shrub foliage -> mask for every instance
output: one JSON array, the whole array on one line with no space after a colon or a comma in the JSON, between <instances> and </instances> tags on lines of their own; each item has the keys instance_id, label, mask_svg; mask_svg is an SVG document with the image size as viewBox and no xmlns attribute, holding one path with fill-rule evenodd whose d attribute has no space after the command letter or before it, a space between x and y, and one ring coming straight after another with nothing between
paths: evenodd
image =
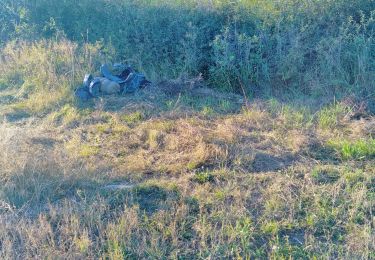
<instances>
[{"instance_id":1,"label":"shrub foliage","mask_svg":"<svg viewBox=\"0 0 375 260\"><path fill-rule=\"evenodd\" d=\"M374 39L374 0L345 1L292 0L280 1L271 0L229 1L218 1L195 0L183 1L139 0L123 1L85 0L81 1L41 0L28 1L4 0L0 10L2 22L1 37L3 44L13 38L31 40L47 37L53 39L65 37L74 42L100 44L102 56L111 61L117 60L128 61L144 71L153 79L177 77L184 73L197 74L201 72L213 87L229 90L245 91L255 94L273 94L287 91L312 95L337 95L355 92L366 96L373 95L374 89L375 48Z\"/></svg>"}]
</instances>

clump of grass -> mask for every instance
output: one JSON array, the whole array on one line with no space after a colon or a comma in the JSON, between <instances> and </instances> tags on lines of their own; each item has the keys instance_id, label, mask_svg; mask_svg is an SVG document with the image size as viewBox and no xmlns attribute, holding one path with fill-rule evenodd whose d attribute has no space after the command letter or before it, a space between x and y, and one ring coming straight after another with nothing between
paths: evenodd
<instances>
[{"instance_id":1,"label":"clump of grass","mask_svg":"<svg viewBox=\"0 0 375 260\"><path fill-rule=\"evenodd\" d=\"M179 198L178 190L158 184L151 183L147 183L139 186L134 189L135 202L139 204L140 209L145 211L148 213L152 213L164 204L168 198L172 200L178 200Z\"/></svg>"},{"instance_id":2,"label":"clump of grass","mask_svg":"<svg viewBox=\"0 0 375 260\"><path fill-rule=\"evenodd\" d=\"M66 125L82 120L84 117L89 115L91 111L88 109L83 110L79 109L78 109L70 104L66 104L59 110L50 114L48 117L49 120L56 123L61 123L64 125Z\"/></svg>"},{"instance_id":3,"label":"clump of grass","mask_svg":"<svg viewBox=\"0 0 375 260\"><path fill-rule=\"evenodd\" d=\"M262 232L266 233L267 234L275 235L279 232L280 228L280 224L275 221L272 221L264 223L261 227Z\"/></svg>"},{"instance_id":4,"label":"clump of grass","mask_svg":"<svg viewBox=\"0 0 375 260\"><path fill-rule=\"evenodd\" d=\"M219 102L219 106L221 110L226 111L231 111L229 110L233 109L233 105L230 101L226 100L220 100Z\"/></svg>"},{"instance_id":5,"label":"clump of grass","mask_svg":"<svg viewBox=\"0 0 375 260\"><path fill-rule=\"evenodd\" d=\"M92 242L87 231L88 230L84 230L83 234L74 238L74 245L78 248L80 252L84 254L87 253L88 249Z\"/></svg>"},{"instance_id":6,"label":"clump of grass","mask_svg":"<svg viewBox=\"0 0 375 260\"><path fill-rule=\"evenodd\" d=\"M302 107L294 105L282 103L272 97L271 99L267 101L266 106L267 104L267 110L272 117L277 117L285 122L284 126L288 128L306 128L310 126L312 121L313 117L308 107Z\"/></svg>"},{"instance_id":7,"label":"clump of grass","mask_svg":"<svg viewBox=\"0 0 375 260\"><path fill-rule=\"evenodd\" d=\"M100 150L99 147L91 145L83 145L80 147L79 156L84 157L88 157L93 156L98 154Z\"/></svg>"},{"instance_id":8,"label":"clump of grass","mask_svg":"<svg viewBox=\"0 0 375 260\"><path fill-rule=\"evenodd\" d=\"M152 129L148 131L148 142L151 148L155 149L156 148L162 143L163 135L163 133L157 130L153 129Z\"/></svg>"},{"instance_id":9,"label":"clump of grass","mask_svg":"<svg viewBox=\"0 0 375 260\"><path fill-rule=\"evenodd\" d=\"M212 116L214 113L213 107L212 109L210 106L204 106L201 112L202 115L207 116Z\"/></svg>"},{"instance_id":10,"label":"clump of grass","mask_svg":"<svg viewBox=\"0 0 375 260\"><path fill-rule=\"evenodd\" d=\"M336 128L339 124L340 120L349 112L349 108L339 103L338 103L331 105L322 109L318 114L318 124L321 129L327 130Z\"/></svg>"},{"instance_id":11,"label":"clump of grass","mask_svg":"<svg viewBox=\"0 0 375 260\"><path fill-rule=\"evenodd\" d=\"M110 131L111 126L108 124L97 124L95 127L95 128L97 132L102 134Z\"/></svg>"},{"instance_id":12,"label":"clump of grass","mask_svg":"<svg viewBox=\"0 0 375 260\"><path fill-rule=\"evenodd\" d=\"M200 184L203 184L208 182L212 182L214 180L214 176L211 172L207 171L203 171L205 172L197 172L192 179L194 181Z\"/></svg>"},{"instance_id":13,"label":"clump of grass","mask_svg":"<svg viewBox=\"0 0 375 260\"><path fill-rule=\"evenodd\" d=\"M350 187L354 187L357 183L362 184L366 179L366 177L363 171L359 169L354 171L349 171L344 175L345 181L348 185Z\"/></svg>"},{"instance_id":14,"label":"clump of grass","mask_svg":"<svg viewBox=\"0 0 375 260\"><path fill-rule=\"evenodd\" d=\"M189 161L191 162L187 163L186 168L191 171L196 169L202 166L202 163L199 161Z\"/></svg>"},{"instance_id":15,"label":"clump of grass","mask_svg":"<svg viewBox=\"0 0 375 260\"><path fill-rule=\"evenodd\" d=\"M141 122L145 118L144 114L138 111L133 113L121 115L121 120L127 123L128 124L135 124Z\"/></svg>"},{"instance_id":16,"label":"clump of grass","mask_svg":"<svg viewBox=\"0 0 375 260\"><path fill-rule=\"evenodd\" d=\"M314 168L311 173L311 176L314 181L319 184L327 184L336 182L340 177L340 172L336 169L332 167L326 167L318 166Z\"/></svg>"},{"instance_id":17,"label":"clump of grass","mask_svg":"<svg viewBox=\"0 0 375 260\"><path fill-rule=\"evenodd\" d=\"M328 142L328 146L334 149L339 155L341 159L346 160L363 160L370 159L375 157L375 139L370 138L368 139L361 139L353 141L345 140L331 140Z\"/></svg>"}]
</instances>

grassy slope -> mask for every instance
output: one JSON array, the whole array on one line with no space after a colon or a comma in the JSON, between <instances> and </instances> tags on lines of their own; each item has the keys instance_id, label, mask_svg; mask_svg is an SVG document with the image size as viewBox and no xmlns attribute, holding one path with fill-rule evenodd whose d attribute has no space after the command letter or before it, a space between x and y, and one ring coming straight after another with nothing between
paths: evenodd
<instances>
[{"instance_id":1,"label":"grassy slope","mask_svg":"<svg viewBox=\"0 0 375 260\"><path fill-rule=\"evenodd\" d=\"M107 97L96 101L84 110L69 104L41 119L34 118L1 124L0 158L1 162L0 189L0 252L2 258L21 257L107 257L115 259L145 257L149 258L264 257L307 257L374 258L374 194L375 168L374 119L348 119L353 113L348 106L337 104L314 113L275 101L252 101L249 109L241 109L240 97L207 92L203 98L195 91L180 96L167 94L160 86L135 95L121 98Z\"/></svg>"}]
</instances>

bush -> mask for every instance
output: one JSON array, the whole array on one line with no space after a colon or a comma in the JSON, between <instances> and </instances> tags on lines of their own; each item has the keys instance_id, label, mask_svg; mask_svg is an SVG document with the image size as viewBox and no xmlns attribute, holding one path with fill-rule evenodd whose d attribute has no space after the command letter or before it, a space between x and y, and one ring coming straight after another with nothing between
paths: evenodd
<instances>
[{"instance_id":1,"label":"bush","mask_svg":"<svg viewBox=\"0 0 375 260\"><path fill-rule=\"evenodd\" d=\"M221 89L260 95L303 94L316 96L329 95L339 96L353 92L368 97L373 95L375 76L374 1L370 0L347 1L313 0L262 1L258 0L232 2L228 1L171 1L152 1L142 0L120 1L89 0L77 1L39 0L28 2L6 0L0 12L5 17L1 37L6 42L11 38L31 40L43 38L58 39L64 36L81 46L87 42L98 46L103 61L122 61L131 63L153 80L168 78L175 78L184 73L195 74L201 73L213 87Z\"/></svg>"}]
</instances>

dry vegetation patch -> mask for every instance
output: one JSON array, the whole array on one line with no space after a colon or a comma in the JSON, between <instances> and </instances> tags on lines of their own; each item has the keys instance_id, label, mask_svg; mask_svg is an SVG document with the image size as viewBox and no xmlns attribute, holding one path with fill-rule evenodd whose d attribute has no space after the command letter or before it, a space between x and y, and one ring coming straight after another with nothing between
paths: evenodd
<instances>
[{"instance_id":1,"label":"dry vegetation patch","mask_svg":"<svg viewBox=\"0 0 375 260\"><path fill-rule=\"evenodd\" d=\"M237 256L266 257L302 256L307 258L319 255L361 258L369 255L374 246L373 222L374 166L370 143L373 117L359 120L350 119L340 112L341 108L332 107L312 117L301 110L273 102L254 101L252 106L225 113L204 114L201 109L205 106L215 107L225 101L236 104L230 97L219 102L196 99L184 94L174 97L172 107L165 103L171 98L166 95L153 100L146 90L138 96L116 98L105 97L84 109L69 105L43 119L33 118L1 123L0 158L1 162L0 213L0 255L6 258L15 254L26 258L63 256L69 258L83 257L136 258L187 256L185 257L233 257ZM150 110L141 101L143 96L152 107L158 103L167 105L159 110ZM112 100L117 110L107 109Z\"/></svg>"}]
</instances>

